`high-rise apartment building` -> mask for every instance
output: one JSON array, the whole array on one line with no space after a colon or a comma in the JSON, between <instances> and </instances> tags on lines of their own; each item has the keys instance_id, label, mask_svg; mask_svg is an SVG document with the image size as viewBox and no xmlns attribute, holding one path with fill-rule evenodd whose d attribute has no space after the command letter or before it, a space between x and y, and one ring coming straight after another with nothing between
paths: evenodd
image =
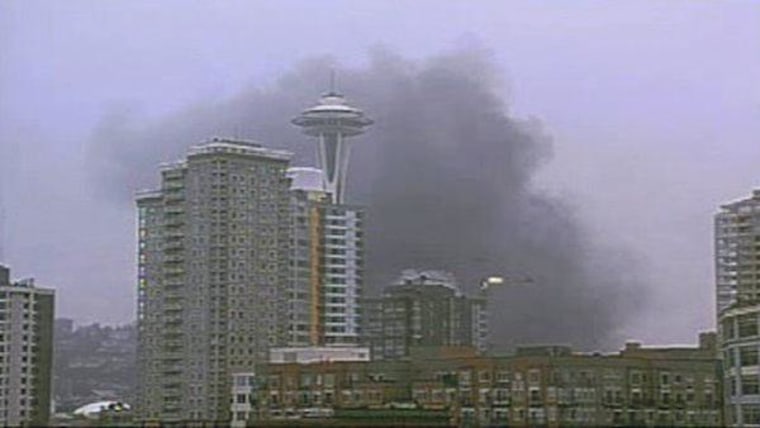
<instances>
[{"instance_id":1,"label":"high-rise apartment building","mask_svg":"<svg viewBox=\"0 0 760 428\"><path fill-rule=\"evenodd\" d=\"M161 166L161 189L139 193L137 200L139 213L138 288L138 412L140 420L169 422L208 421L229 421L230 384L235 373L250 372L255 361L267 361L269 347L287 344L287 293L289 280L290 218L289 180L285 174L292 153L262 147L252 142L216 138L207 143L191 148L185 160Z\"/></svg>"},{"instance_id":2,"label":"high-rise apartment building","mask_svg":"<svg viewBox=\"0 0 760 428\"><path fill-rule=\"evenodd\" d=\"M717 312L724 369L724 396L726 421L729 426L760 426L760 190L755 190L750 197L723 205L715 217L715 252Z\"/></svg>"},{"instance_id":3,"label":"high-rise apartment building","mask_svg":"<svg viewBox=\"0 0 760 428\"><path fill-rule=\"evenodd\" d=\"M755 190L751 197L730 203L721 206L720 212L715 216L715 256L717 295L717 309L718 313L734 304L747 304L760 302L760 190Z\"/></svg>"},{"instance_id":4,"label":"high-rise apartment building","mask_svg":"<svg viewBox=\"0 0 760 428\"><path fill-rule=\"evenodd\" d=\"M54 290L35 287L33 279L11 282L9 269L0 264L0 426L45 426L49 421L51 402L52 356L53 340Z\"/></svg>"},{"instance_id":5,"label":"high-rise apartment building","mask_svg":"<svg viewBox=\"0 0 760 428\"><path fill-rule=\"evenodd\" d=\"M160 189L138 194L139 225L138 332L138 414L141 421L211 422L230 421L231 382L249 376L255 363L267 360L270 347L357 345L360 332L360 299L363 269L363 208L343 203L349 148L347 137L358 135L372 122L358 109L348 106L343 96L330 92L321 98L318 106L306 110L293 121L305 134L318 137L319 168L288 168L291 153L268 149L251 142L216 139L191 149L186 160L162 166ZM233 412L242 413L245 402Z\"/></svg>"},{"instance_id":6,"label":"high-rise apartment building","mask_svg":"<svg viewBox=\"0 0 760 428\"><path fill-rule=\"evenodd\" d=\"M289 175L292 179L292 211L291 284L290 315L291 323L289 344L293 346L355 345L359 342L360 324L359 299L361 295L364 258L363 207L332 203L321 182L322 171L311 168L290 168Z\"/></svg>"},{"instance_id":7,"label":"high-rise apartment building","mask_svg":"<svg viewBox=\"0 0 760 428\"><path fill-rule=\"evenodd\" d=\"M482 353L486 351L488 342L488 321L485 297L469 297L458 288L452 275L438 271L418 271L409 269L405 271L395 284L385 288L381 297L363 299L362 306L364 313L363 343L371 348L372 358L377 360L407 357L412 346L470 346Z\"/></svg>"}]
</instances>

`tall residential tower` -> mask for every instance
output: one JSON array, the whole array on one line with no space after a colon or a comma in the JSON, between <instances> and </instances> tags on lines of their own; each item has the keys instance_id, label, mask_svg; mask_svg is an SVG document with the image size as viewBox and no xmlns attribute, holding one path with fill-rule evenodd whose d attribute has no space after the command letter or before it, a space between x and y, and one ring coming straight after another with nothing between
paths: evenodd
<instances>
[{"instance_id":1,"label":"tall residential tower","mask_svg":"<svg viewBox=\"0 0 760 428\"><path fill-rule=\"evenodd\" d=\"M288 173L292 179L291 195L292 213L291 284L292 290L290 303L291 317L291 346L357 345L360 332L360 316L359 299L362 293L364 256L364 210L361 206L330 203L329 194L322 189L321 171L310 168L291 168Z\"/></svg>"},{"instance_id":2,"label":"tall residential tower","mask_svg":"<svg viewBox=\"0 0 760 428\"><path fill-rule=\"evenodd\" d=\"M229 420L230 384L234 373L250 371L256 361L266 361L270 346L281 346L287 342L287 285L290 230L289 181L285 173L292 155L288 152L269 149L251 142L216 138L205 144L191 148L186 160L162 166L160 190L140 193L137 200L139 213L138 346L138 411L140 420L185 423L191 421L219 422Z\"/></svg>"}]
</instances>

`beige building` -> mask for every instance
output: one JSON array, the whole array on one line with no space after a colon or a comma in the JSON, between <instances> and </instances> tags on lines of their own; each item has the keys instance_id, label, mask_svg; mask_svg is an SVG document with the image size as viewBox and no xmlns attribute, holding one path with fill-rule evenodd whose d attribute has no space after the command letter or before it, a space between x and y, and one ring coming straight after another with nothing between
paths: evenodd
<instances>
[{"instance_id":1,"label":"beige building","mask_svg":"<svg viewBox=\"0 0 760 428\"><path fill-rule=\"evenodd\" d=\"M485 295L471 296L465 294L457 285L453 275L440 271L420 271L408 269L391 285L384 289L381 296L363 299L362 304L364 313L362 338L363 344L371 349L373 359L390 359L407 357L412 347L429 346L471 346L483 354L488 348L488 330L487 303Z\"/></svg>"},{"instance_id":2,"label":"beige building","mask_svg":"<svg viewBox=\"0 0 760 428\"><path fill-rule=\"evenodd\" d=\"M161 185L158 190L140 193L137 200L139 245L138 254L138 389L136 407L138 419L145 422L210 423L230 420L230 384L235 373L249 373L256 361L267 361L269 346L283 346L287 341L287 298L289 242L289 180L285 173L291 156L289 152L265 148L253 142L215 138L202 145L190 148L186 159L161 166Z\"/></svg>"},{"instance_id":3,"label":"beige building","mask_svg":"<svg viewBox=\"0 0 760 428\"><path fill-rule=\"evenodd\" d=\"M11 282L9 269L0 264L0 426L43 426L48 423L51 405L52 355L53 338L54 290L35 287L33 279Z\"/></svg>"}]
</instances>

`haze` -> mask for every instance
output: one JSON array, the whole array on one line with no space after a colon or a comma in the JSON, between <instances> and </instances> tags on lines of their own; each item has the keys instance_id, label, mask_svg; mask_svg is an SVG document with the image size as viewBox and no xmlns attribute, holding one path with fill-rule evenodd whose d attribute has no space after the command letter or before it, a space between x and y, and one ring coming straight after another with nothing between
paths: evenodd
<instances>
[{"instance_id":1,"label":"haze","mask_svg":"<svg viewBox=\"0 0 760 428\"><path fill-rule=\"evenodd\" d=\"M245 104L245 95L279 94L283 75L314 79L298 95L315 100L328 78L322 73L332 65L344 70L347 96L366 107L388 105L367 97L374 93L358 77L377 76L379 64L403 64L424 68L432 61L474 51L496 76L487 84L517 123L540 123L540 138L550 138L554 154L544 153L523 184L542 200L556 201L562 214L593 248L584 264L608 275L626 318L609 331L618 343L630 337L657 343L692 342L696 331L713 328L712 215L719 204L744 195L760 182L760 45L760 4L753 2L402 2L76 2L7 2L0 3L0 259L11 266L16 276L34 276L41 284L57 288L58 314L86 322L120 323L134 320L134 212L130 185L157 178L154 167L197 141L179 141L153 148L145 144L193 134L182 127L228 135L242 134L279 148L307 141L269 141L272 125L236 116L235 120L207 122L220 129L195 128L181 120ZM138 130L139 142L118 131L105 146L131 146L111 153L129 154L120 165L148 165L111 183L94 156L104 141L128 119ZM378 62L378 50L393 59Z\"/></svg>"}]
</instances>

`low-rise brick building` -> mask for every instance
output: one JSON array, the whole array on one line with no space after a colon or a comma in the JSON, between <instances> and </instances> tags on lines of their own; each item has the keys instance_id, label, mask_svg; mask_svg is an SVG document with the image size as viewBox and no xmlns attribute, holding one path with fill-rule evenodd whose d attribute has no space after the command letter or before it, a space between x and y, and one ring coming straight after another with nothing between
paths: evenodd
<instances>
[{"instance_id":1,"label":"low-rise brick building","mask_svg":"<svg viewBox=\"0 0 760 428\"><path fill-rule=\"evenodd\" d=\"M623 351L613 354L575 354L569 347L555 346L526 347L509 356L479 356L472 348L446 348L436 354L416 351L407 359L363 362L333 362L268 364L259 367L258 422L267 424L286 419L289 424L313 424L318 420L341 424L341 413L365 411L368 419L390 409L416 410L422 419L436 412L446 415L445 424L463 426L557 427L563 426L717 426L722 424L719 362L716 357L714 336L702 335L699 347L646 348L637 343L628 343Z\"/></svg>"}]
</instances>

